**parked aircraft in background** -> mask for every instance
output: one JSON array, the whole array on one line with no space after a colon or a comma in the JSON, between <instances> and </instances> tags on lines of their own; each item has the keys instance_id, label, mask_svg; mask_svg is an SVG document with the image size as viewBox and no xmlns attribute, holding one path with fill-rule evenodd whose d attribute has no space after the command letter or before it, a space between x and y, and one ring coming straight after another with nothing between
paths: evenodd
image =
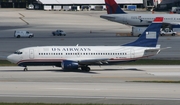
<instances>
[{"instance_id":1,"label":"parked aircraft in background","mask_svg":"<svg viewBox=\"0 0 180 105\"><path fill-rule=\"evenodd\" d=\"M164 21L163 21L164 23L175 24L180 23L180 15L178 14L143 14L139 13L133 14L128 14L122 10L120 6L113 0L105 0L106 7L107 9L107 13L109 14L101 15L100 17L114 22L118 22L126 25L134 26L138 26L143 27L141 26L146 26L150 25L153 20L157 17L164 17Z\"/></svg>"},{"instance_id":2,"label":"parked aircraft in background","mask_svg":"<svg viewBox=\"0 0 180 105\"><path fill-rule=\"evenodd\" d=\"M82 71L90 72L90 67L87 66L92 65L105 65L118 64L124 62L134 61L143 58L153 56L159 53L161 49L157 44L158 38L160 33L160 29L162 25L163 18L161 17L157 17L153 22L136 41L120 46L67 46L50 46L32 47L24 48L17 51L7 57L7 58L10 62L15 63L19 66L25 67L24 70L25 71L27 70L27 66L42 66L44 65L62 67L62 69L66 70L71 69L77 69L81 68Z\"/></svg>"}]
</instances>

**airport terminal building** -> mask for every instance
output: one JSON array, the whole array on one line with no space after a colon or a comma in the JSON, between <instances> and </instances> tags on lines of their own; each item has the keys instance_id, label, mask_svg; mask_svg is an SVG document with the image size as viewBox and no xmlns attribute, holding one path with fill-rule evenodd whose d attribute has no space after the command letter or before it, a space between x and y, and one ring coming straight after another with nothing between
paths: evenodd
<instances>
[{"instance_id":1,"label":"airport terminal building","mask_svg":"<svg viewBox=\"0 0 180 105\"><path fill-rule=\"evenodd\" d=\"M36 4L39 2L36 0L0 0L0 7L3 8L25 8L28 6L26 5L32 4Z\"/></svg>"},{"instance_id":2,"label":"airport terminal building","mask_svg":"<svg viewBox=\"0 0 180 105\"><path fill-rule=\"evenodd\" d=\"M105 5L104 0L0 0L0 8L22 8L37 9L54 10L54 9L57 10L57 9L59 10L63 8L63 6L66 6L67 9L67 6L80 6L76 8L82 8L82 6L87 5L99 5L103 6ZM125 8L126 7L129 5L134 5L138 8L144 8L142 7L149 8L168 9L169 9L174 6L179 6L180 8L180 1L178 0L115 0L120 6Z\"/></svg>"},{"instance_id":3,"label":"airport terminal building","mask_svg":"<svg viewBox=\"0 0 180 105\"><path fill-rule=\"evenodd\" d=\"M3 8L26 8L30 6L28 5L33 6L34 9L44 9L44 7L49 6L51 6L53 8L55 6L72 6L76 5L81 7L83 5L105 5L104 0L0 0L0 7ZM138 6L143 4L143 0L116 0L117 3L122 5L126 4L124 5L138 5Z\"/></svg>"},{"instance_id":4,"label":"airport terminal building","mask_svg":"<svg viewBox=\"0 0 180 105\"><path fill-rule=\"evenodd\" d=\"M180 7L180 0L143 0L143 3L144 7L149 8L149 9L153 8L157 10L171 10L172 7Z\"/></svg>"}]
</instances>

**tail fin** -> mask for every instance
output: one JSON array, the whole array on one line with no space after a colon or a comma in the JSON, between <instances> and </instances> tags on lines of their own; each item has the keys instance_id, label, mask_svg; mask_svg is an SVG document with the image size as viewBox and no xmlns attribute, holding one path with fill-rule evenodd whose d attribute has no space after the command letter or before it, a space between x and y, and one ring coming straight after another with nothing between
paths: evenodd
<instances>
[{"instance_id":1,"label":"tail fin","mask_svg":"<svg viewBox=\"0 0 180 105\"><path fill-rule=\"evenodd\" d=\"M162 25L163 19L163 17L156 17L154 20L142 34L137 40L131 43L129 43L122 46L132 46L147 47L156 47L160 32L160 29Z\"/></svg>"},{"instance_id":2,"label":"tail fin","mask_svg":"<svg viewBox=\"0 0 180 105\"><path fill-rule=\"evenodd\" d=\"M105 0L106 7L107 9L107 13L110 14L125 14L125 13L117 3L113 0Z\"/></svg>"}]
</instances>

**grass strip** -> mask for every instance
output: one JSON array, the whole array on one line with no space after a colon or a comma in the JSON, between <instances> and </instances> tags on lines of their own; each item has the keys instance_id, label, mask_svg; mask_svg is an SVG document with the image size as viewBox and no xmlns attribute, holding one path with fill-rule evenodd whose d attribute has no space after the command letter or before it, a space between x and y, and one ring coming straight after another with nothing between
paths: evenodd
<instances>
[{"instance_id":1,"label":"grass strip","mask_svg":"<svg viewBox=\"0 0 180 105\"><path fill-rule=\"evenodd\" d=\"M139 105L137 104L89 104L91 103L85 104L67 104L69 103L61 104L50 104L46 103L48 104L42 103L0 103L0 105Z\"/></svg>"},{"instance_id":2,"label":"grass strip","mask_svg":"<svg viewBox=\"0 0 180 105\"><path fill-rule=\"evenodd\" d=\"M128 82L135 82L148 83L180 83L180 81L125 81Z\"/></svg>"},{"instance_id":3,"label":"grass strip","mask_svg":"<svg viewBox=\"0 0 180 105\"><path fill-rule=\"evenodd\" d=\"M0 66L17 66L17 65L10 62L6 60L0 60Z\"/></svg>"}]
</instances>

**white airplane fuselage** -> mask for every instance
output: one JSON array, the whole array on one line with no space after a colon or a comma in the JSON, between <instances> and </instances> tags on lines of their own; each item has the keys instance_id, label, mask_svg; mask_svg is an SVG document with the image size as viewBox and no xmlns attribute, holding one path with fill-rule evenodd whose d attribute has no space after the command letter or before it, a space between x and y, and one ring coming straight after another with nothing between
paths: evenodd
<instances>
[{"instance_id":1,"label":"white airplane fuselage","mask_svg":"<svg viewBox=\"0 0 180 105\"><path fill-rule=\"evenodd\" d=\"M147 26L151 24L153 20L157 17L164 17L164 21L162 22L167 23L173 23L171 24L175 23L174 24L180 23L180 15L178 14L105 14L107 15L102 15L99 17L106 19L110 21L116 22L127 25L134 26Z\"/></svg>"},{"instance_id":2,"label":"white airplane fuselage","mask_svg":"<svg viewBox=\"0 0 180 105\"><path fill-rule=\"evenodd\" d=\"M68 46L50 46L32 47L24 48L17 51L7 57L7 59L13 63L19 64L17 65L25 67L23 71L27 71L27 66L38 66L49 65L53 66L62 67L63 70L66 70L73 69L73 70L81 68L82 71L90 72L90 67L87 66L91 65L116 64L118 63L132 61L138 60L138 59L151 56L158 54L160 50L160 46L157 46L157 42L159 37L161 25L162 27L163 17L156 17L153 21L138 39L132 42L125 44L121 46Z\"/></svg>"},{"instance_id":3,"label":"white airplane fuselage","mask_svg":"<svg viewBox=\"0 0 180 105\"><path fill-rule=\"evenodd\" d=\"M97 65L106 64L121 63L119 62L133 61L143 57L147 57L155 55L158 53L158 50L151 51L149 52L145 50L153 49L157 49L154 47L141 47L121 46L63 46L43 46L41 47L30 47L21 49L12 54L7 57L8 60L19 65L20 66L39 65L48 65L57 66L61 67L61 62L64 60L71 60L79 63L80 64Z\"/></svg>"}]
</instances>

